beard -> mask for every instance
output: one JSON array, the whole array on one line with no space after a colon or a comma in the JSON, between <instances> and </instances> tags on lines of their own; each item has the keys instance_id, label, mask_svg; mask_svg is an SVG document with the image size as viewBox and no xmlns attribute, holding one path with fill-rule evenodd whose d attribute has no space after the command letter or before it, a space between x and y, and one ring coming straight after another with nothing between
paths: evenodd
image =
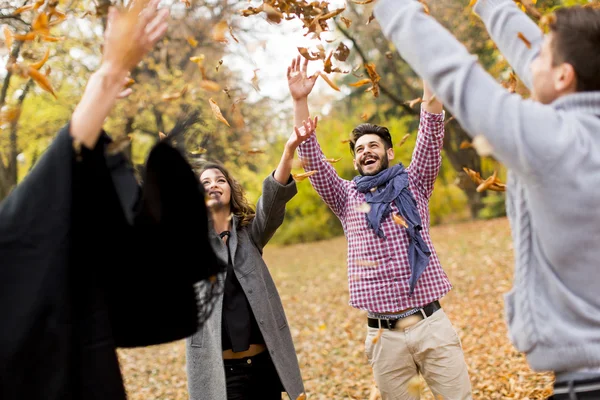
<instances>
[{"instance_id":1,"label":"beard","mask_svg":"<svg viewBox=\"0 0 600 400\"><path fill-rule=\"evenodd\" d=\"M378 168L372 171L364 173L363 166L361 163L357 163L357 167L358 171L361 176L372 176L376 175L380 172L389 167L389 159L387 155L387 153L384 153L383 157L377 159L376 162L380 160L380 164Z\"/></svg>"}]
</instances>

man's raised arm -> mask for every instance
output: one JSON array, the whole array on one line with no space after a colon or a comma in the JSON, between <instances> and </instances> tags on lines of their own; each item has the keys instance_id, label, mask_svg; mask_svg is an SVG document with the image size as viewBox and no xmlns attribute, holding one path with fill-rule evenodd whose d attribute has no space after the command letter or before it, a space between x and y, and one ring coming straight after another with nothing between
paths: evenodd
<instances>
[{"instance_id":1,"label":"man's raised arm","mask_svg":"<svg viewBox=\"0 0 600 400\"><path fill-rule=\"evenodd\" d=\"M539 54L543 39L543 34L540 28L523 12L517 6L513 0L479 0L475 6L474 10L482 19L490 35L504 56L528 89L532 90L532 82L530 64ZM530 43L531 48L528 47L520 35Z\"/></svg>"}]
</instances>

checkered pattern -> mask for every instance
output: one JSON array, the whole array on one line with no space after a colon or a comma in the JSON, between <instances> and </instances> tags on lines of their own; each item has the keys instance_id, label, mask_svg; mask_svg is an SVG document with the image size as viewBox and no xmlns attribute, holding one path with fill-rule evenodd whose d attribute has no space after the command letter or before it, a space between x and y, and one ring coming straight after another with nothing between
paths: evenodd
<instances>
[{"instance_id":1,"label":"checkered pattern","mask_svg":"<svg viewBox=\"0 0 600 400\"><path fill-rule=\"evenodd\" d=\"M417 282L413 295L409 297L409 288L410 268L408 258L409 237L405 229L393 222L391 215L384 220L381 226L387 239L381 239L367 225L365 214L355 209L365 202L365 195L357 191L355 183L340 178L332 165L326 161L315 134L299 146L298 152L306 171L319 171L309 178L315 190L341 221L348 243L348 279L350 291L350 306L375 313L398 312L402 310L423 306L442 297L451 289L451 285L441 266L432 244L429 232L430 222L428 204L441 164L441 151L444 135L444 114L431 114L423 110L421 114L418 136L411 163L407 169L409 177L409 188L416 200L423 225L422 236L432 252L429 264ZM391 208L394 213L399 212L392 202Z\"/></svg>"}]
</instances>

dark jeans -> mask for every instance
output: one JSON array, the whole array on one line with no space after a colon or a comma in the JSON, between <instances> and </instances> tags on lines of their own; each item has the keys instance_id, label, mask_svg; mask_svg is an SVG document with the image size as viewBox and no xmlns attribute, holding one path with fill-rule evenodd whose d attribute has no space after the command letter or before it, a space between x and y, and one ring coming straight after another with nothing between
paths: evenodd
<instances>
[{"instance_id":1,"label":"dark jeans","mask_svg":"<svg viewBox=\"0 0 600 400\"><path fill-rule=\"evenodd\" d=\"M555 383L554 388L555 394L547 400L596 400L600 399L600 378L594 378L594 379Z\"/></svg>"},{"instance_id":2,"label":"dark jeans","mask_svg":"<svg viewBox=\"0 0 600 400\"><path fill-rule=\"evenodd\" d=\"M233 360L224 360L224 364L226 377L227 400L281 400L283 388L277 372L269 355L267 350L255 356Z\"/></svg>"}]
</instances>

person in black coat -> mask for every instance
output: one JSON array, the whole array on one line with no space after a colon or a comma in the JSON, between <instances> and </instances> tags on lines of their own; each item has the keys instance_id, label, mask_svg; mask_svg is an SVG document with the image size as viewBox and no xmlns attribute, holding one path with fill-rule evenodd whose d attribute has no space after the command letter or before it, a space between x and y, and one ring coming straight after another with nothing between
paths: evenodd
<instances>
[{"instance_id":1,"label":"person in black coat","mask_svg":"<svg viewBox=\"0 0 600 400\"><path fill-rule=\"evenodd\" d=\"M158 10L158 0L152 0L146 7L142 1L135 2L129 11L110 11L101 67L91 76L81 100L71 118L29 174L0 205L0 390L2 400L32 399L56 400L85 399L120 400L126 397L116 352L117 347L147 346L181 339L193 335L210 314L218 288L215 277L222 267L208 243L208 220L203 191L186 159L172 141L184 133L194 115L189 116L151 150L144 170L143 183L140 187L126 158L119 151L121 142L112 140L101 128L117 99L129 95L130 89L123 91L129 72L167 31L168 10Z\"/></svg>"}]
</instances>

